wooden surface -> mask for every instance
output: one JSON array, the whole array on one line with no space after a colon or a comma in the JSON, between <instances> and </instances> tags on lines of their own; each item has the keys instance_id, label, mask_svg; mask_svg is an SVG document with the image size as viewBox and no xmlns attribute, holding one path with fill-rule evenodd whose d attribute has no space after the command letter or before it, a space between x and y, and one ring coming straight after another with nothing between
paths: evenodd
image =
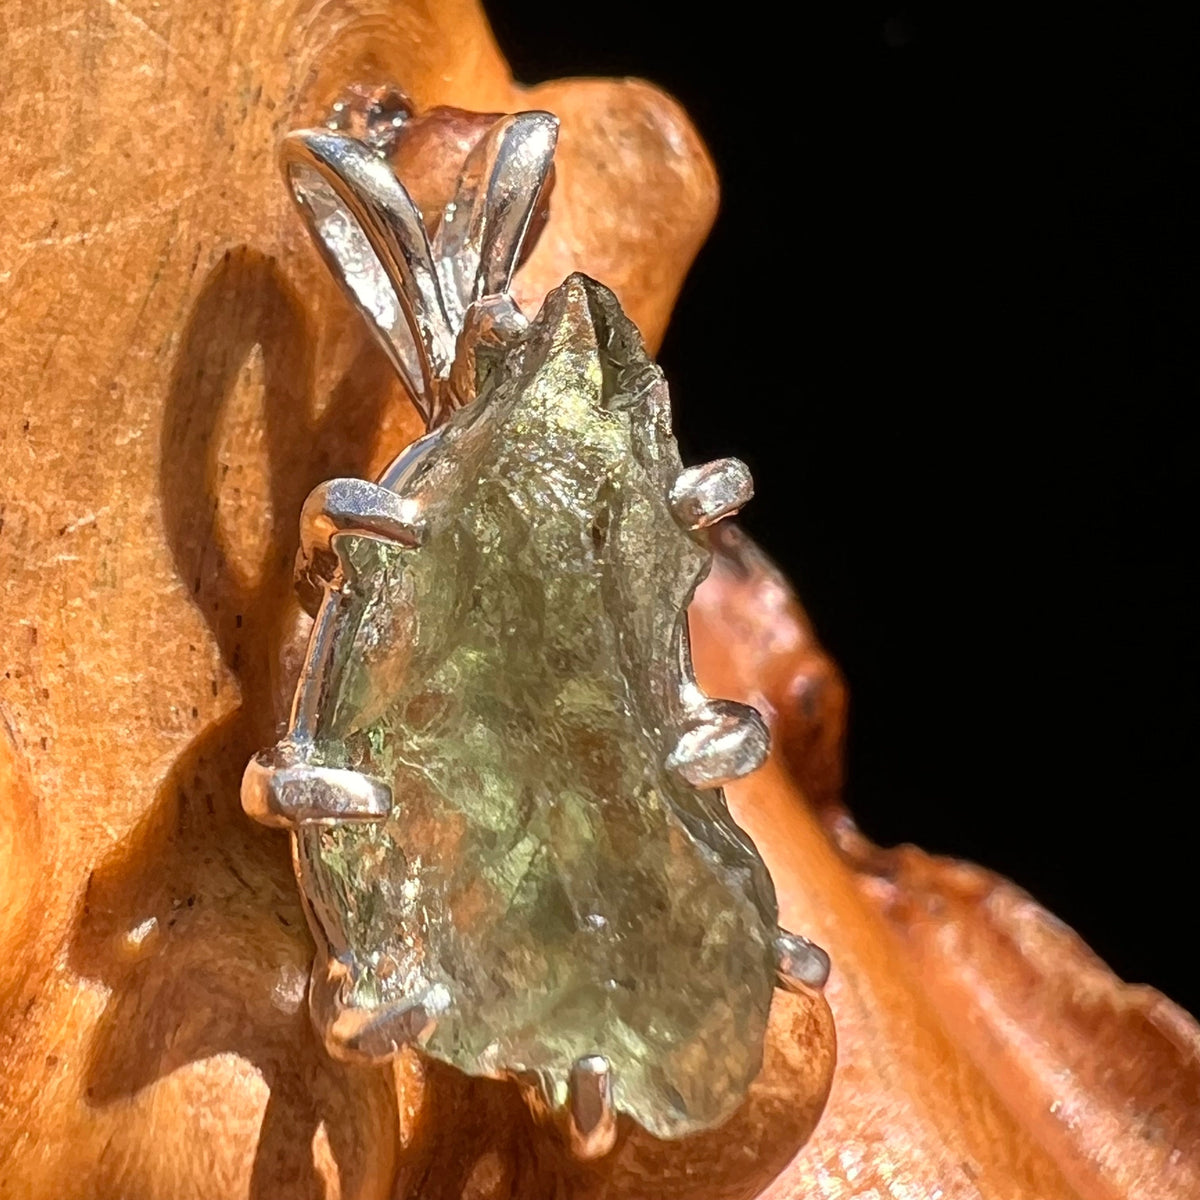
<instances>
[{"instance_id":1,"label":"wooden surface","mask_svg":"<svg viewBox=\"0 0 1200 1200\"><path fill-rule=\"evenodd\" d=\"M653 345L716 208L714 172L684 115L643 83L579 81L515 89L475 4L231 0L221 7L168 0L9 1L0 13L4 71L0 224L0 1070L0 1197L176 1200L593 1196L770 1197L1189 1197L1200 1194L1200 1072L1195 1024L1155 992L1122 986L1065 930L1009 885L977 869L867 846L836 807L843 690L783 585L734 540L695 609L698 663L712 690L757 702L773 720L777 749L770 765L732 797L776 875L786 922L827 944L837 964L829 992L841 1049L827 1109L813 1132L833 1073L833 1032L825 1004L786 999L774 1012L767 1072L733 1125L683 1148L627 1134L616 1157L594 1172L572 1169L528 1124L510 1089L402 1060L395 1073L336 1066L316 1045L302 1000L309 945L282 837L253 826L238 809L237 778L250 751L272 742L290 684L297 615L289 584L300 502L320 479L374 469L418 430L407 402L307 244L278 176L274 150L286 129L316 121L349 80L396 80L422 108L442 103L489 111L545 106L564 120L550 222L517 288L528 308L573 268L612 284Z\"/></svg>"},{"instance_id":2,"label":"wooden surface","mask_svg":"<svg viewBox=\"0 0 1200 1200\"><path fill-rule=\"evenodd\" d=\"M837 670L820 649L787 583L735 530L724 533L725 551L691 611L699 680L706 689L756 704L769 718L774 734L774 756L763 772L731 789L734 809L765 855L779 887L782 920L831 948L835 968L826 991L837 1025L840 1058L829 1103L809 1143L767 1195L772 1200L806 1197L996 1197L1183 1200L1200 1194L1200 1031L1192 1018L1153 989L1122 984L1068 929L1012 884L977 866L929 856L913 846L882 852L864 839L837 800L845 695Z\"/></svg>"}]
</instances>

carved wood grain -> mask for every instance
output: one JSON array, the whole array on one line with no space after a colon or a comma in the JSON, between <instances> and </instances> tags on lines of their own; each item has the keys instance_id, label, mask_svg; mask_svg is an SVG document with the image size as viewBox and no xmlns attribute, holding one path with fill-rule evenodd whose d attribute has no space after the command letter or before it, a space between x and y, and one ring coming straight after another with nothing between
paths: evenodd
<instances>
[{"instance_id":1,"label":"carved wood grain","mask_svg":"<svg viewBox=\"0 0 1200 1200\"><path fill-rule=\"evenodd\" d=\"M714 170L686 116L664 95L641 82L590 80L517 88L471 0L232 0L218 7L175 0L11 0L0 15L3 174L0 178L0 647L0 1196L172 1200L594 1196L771 1197L1184 1197L1200 1193L1196 1026L1160 996L1122 985L1028 899L984 871L866 845L837 808L843 688L785 587L733 541L695 610L698 660L714 690L759 702L776 726L776 757L732 799L772 865L788 922L831 948L839 1069L825 1003L789 999L777 1006L763 1081L734 1124L679 1151L627 1133L616 1159L593 1171L570 1166L529 1125L511 1090L404 1059L394 1074L333 1064L315 1043L302 999L309 944L282 837L253 826L238 809L237 778L249 752L273 741L288 683L296 513L308 488L329 475L372 471L418 431L411 409L308 245L278 177L274 151L285 130L317 120L348 81L398 81L423 109L441 103L485 111L548 107L563 119L552 220L517 284L527 309L574 268L610 283L654 346L717 206Z\"/></svg>"}]
</instances>

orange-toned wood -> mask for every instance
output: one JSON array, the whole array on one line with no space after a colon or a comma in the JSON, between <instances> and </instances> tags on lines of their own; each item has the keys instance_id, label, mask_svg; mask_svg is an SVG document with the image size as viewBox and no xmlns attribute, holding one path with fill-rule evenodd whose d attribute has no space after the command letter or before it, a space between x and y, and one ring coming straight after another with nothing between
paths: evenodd
<instances>
[{"instance_id":1,"label":"orange-toned wood","mask_svg":"<svg viewBox=\"0 0 1200 1200\"><path fill-rule=\"evenodd\" d=\"M788 922L826 942L836 958L830 997L842 1044L828 1109L834 1035L825 1003L786 999L775 1014L764 1079L730 1127L679 1150L628 1134L616 1158L589 1172L570 1166L530 1128L510 1089L403 1060L394 1072L337 1066L316 1045L302 1000L309 944L282 837L252 825L238 809L237 781L248 753L272 741L290 683L296 614L290 583L298 508L309 487L329 475L374 470L418 431L407 401L307 243L275 170L275 147L286 129L317 120L348 81L397 81L418 103L490 111L546 106L563 119L551 219L518 284L528 308L573 268L612 284L653 345L660 339L681 280L716 210L714 171L686 117L644 83L581 80L518 90L472 0L229 0L224 4L9 0L1 17L0 314L0 1197L174 1200L593 1196L772 1197L1189 1196L1196 1193L1196 1028L1159 996L1123 987L1026 899L988 875L905 851L880 856L836 812L842 687L782 584L731 550L696 609L700 665L715 689L756 700L773 716L779 749L771 765L732 797L775 871Z\"/></svg>"},{"instance_id":2,"label":"orange-toned wood","mask_svg":"<svg viewBox=\"0 0 1200 1200\"><path fill-rule=\"evenodd\" d=\"M838 1030L839 1063L828 1107L808 1144L768 1195L774 1200L808 1197L999 1197L1180 1200L1200 1194L1200 1030L1193 1019L1153 989L1122 984L1070 931L1011 883L977 866L931 856L910 845L885 852L866 842L836 798L845 697L838 671L819 647L787 581L736 531L724 530L716 569L692 606L698 676L707 689L757 704L772 722L776 752L765 771L730 790L733 808L764 853L779 885L782 919L831 948L835 965L827 992Z\"/></svg>"}]
</instances>

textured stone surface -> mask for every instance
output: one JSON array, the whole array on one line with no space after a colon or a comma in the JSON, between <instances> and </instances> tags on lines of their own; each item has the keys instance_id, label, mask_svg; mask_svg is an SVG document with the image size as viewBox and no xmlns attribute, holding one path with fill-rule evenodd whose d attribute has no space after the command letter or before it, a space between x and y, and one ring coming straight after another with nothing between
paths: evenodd
<instances>
[{"instance_id":1,"label":"textured stone surface","mask_svg":"<svg viewBox=\"0 0 1200 1200\"><path fill-rule=\"evenodd\" d=\"M500 363L481 363L481 399L457 415L400 490L427 505L429 534L417 551L347 537L341 546L349 583L335 599L339 628L322 678L314 743L321 762L368 771L392 784L396 807L386 825L329 828L300 837L300 867L333 951L356 962L352 1000L363 1007L421 1002L439 1017L426 1051L475 1074L537 1069L556 1081L561 1098L571 1061L592 1051L607 1055L614 1069L616 1103L656 1133L674 1136L722 1119L737 1106L759 1067L774 975L775 896L757 853L728 817L721 792L691 790L662 767L687 718L678 650L683 609L710 556L704 540L683 533L669 512L667 493L680 468L664 381L608 290L577 275L550 296L527 338Z\"/></svg>"}]
</instances>

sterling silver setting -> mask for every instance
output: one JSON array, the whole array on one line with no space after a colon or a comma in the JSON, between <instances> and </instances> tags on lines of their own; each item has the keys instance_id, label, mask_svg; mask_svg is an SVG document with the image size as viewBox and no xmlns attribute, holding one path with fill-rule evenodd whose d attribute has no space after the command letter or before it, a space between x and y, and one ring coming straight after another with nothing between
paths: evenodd
<instances>
[{"instance_id":1,"label":"sterling silver setting","mask_svg":"<svg viewBox=\"0 0 1200 1200\"><path fill-rule=\"evenodd\" d=\"M548 112L525 112L499 118L466 159L453 197L431 237L414 202L376 145L327 128L301 130L286 137L281 156L285 178L321 254L372 331L418 408L430 432L403 451L375 482L344 478L324 482L310 494L300 515L300 545L296 567L298 590L315 620L286 738L277 746L254 756L244 772L242 806L257 822L294 832L306 826L383 820L393 810L389 784L354 771L330 768L310 761L318 678L335 631L337 607L323 602L353 568L338 548L345 535L421 547L426 514L395 491L437 439L450 413L473 398L475 349L501 343L526 329L527 321L508 291L535 213L545 200L559 122ZM427 1039L439 1020L436 999L366 1011L346 1003L347 965L327 943L309 912L318 948L310 983L310 1011L331 1055L343 1060L378 1063ZM716 787L754 771L767 757L770 736L760 715L746 705L708 698L694 682L686 621L681 621L678 646L688 720L666 764L693 788ZM612 1071L602 1054L578 1059L569 1073L566 1106L555 1106L553 1089L535 1078L517 1078L532 1110L557 1125L572 1155L585 1161L611 1152L617 1138ZM754 494L749 469L728 457L682 471L670 491L670 508L682 529L699 530L736 513ZM776 941L779 989L809 992L823 988L829 973L829 955L810 941L780 928Z\"/></svg>"}]
</instances>

